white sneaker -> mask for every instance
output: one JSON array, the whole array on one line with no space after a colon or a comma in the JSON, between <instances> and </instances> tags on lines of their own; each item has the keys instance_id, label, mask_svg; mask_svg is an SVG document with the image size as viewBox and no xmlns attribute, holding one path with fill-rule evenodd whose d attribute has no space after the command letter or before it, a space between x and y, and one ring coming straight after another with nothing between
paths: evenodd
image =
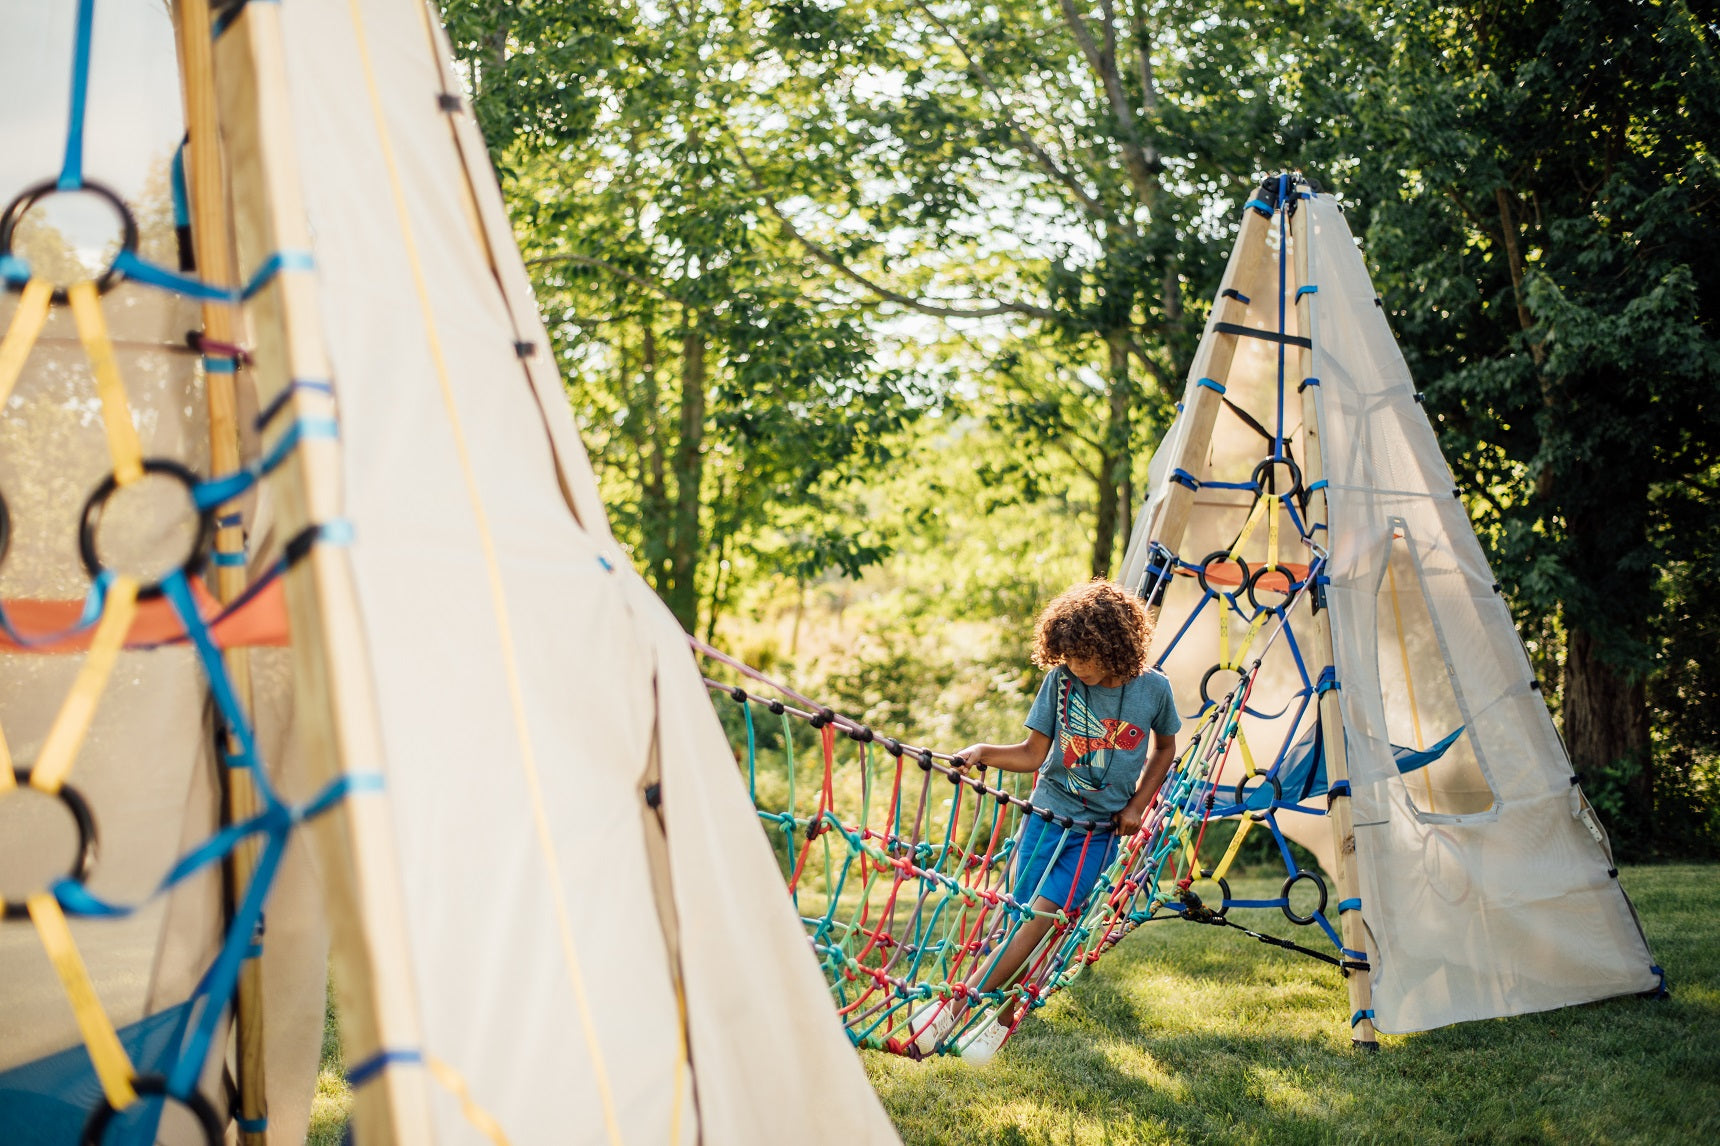
<instances>
[{"instance_id":1,"label":"white sneaker","mask_svg":"<svg viewBox=\"0 0 1720 1146\"><path fill-rule=\"evenodd\" d=\"M977 1066L989 1063L1011 1033L1009 1027L1001 1023L994 1017L969 1038L960 1050L960 1056L964 1062Z\"/></svg>"},{"instance_id":2,"label":"white sneaker","mask_svg":"<svg viewBox=\"0 0 1720 1146\"><path fill-rule=\"evenodd\" d=\"M932 1000L914 1012L909 1021L910 1032L913 1036L913 1044L922 1055L932 1055L955 1027L957 1020L957 1009L955 1000Z\"/></svg>"}]
</instances>

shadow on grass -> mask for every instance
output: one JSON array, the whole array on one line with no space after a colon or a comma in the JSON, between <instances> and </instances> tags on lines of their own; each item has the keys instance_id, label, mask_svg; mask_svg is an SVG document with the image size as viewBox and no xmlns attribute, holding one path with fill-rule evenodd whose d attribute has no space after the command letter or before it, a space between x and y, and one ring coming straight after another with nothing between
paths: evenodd
<instances>
[{"instance_id":1,"label":"shadow on grass","mask_svg":"<svg viewBox=\"0 0 1720 1146\"><path fill-rule=\"evenodd\" d=\"M924 1065L868 1054L867 1069L906 1143L1079 1144L1194 1141L1312 1143L1373 1141L1547 1143L1581 1142L1708 1143L1720 1140L1720 965L1712 920L1720 899L1716 868L1638 869L1630 875L1657 956L1673 975L1675 994L1668 1001L1628 998L1384 1039L1377 1055L1353 1051L1342 1018L1348 1007L1341 978L1328 968L1218 931L1176 924L1142 929L1031 1020L989 1067L973 1068L947 1057Z\"/></svg>"}]
</instances>

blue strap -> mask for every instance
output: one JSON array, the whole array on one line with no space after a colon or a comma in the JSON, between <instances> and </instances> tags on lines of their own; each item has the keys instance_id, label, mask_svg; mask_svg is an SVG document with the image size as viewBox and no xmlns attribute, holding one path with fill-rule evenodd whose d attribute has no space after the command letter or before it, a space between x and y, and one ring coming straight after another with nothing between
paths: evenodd
<instances>
[{"instance_id":1,"label":"blue strap","mask_svg":"<svg viewBox=\"0 0 1720 1146\"><path fill-rule=\"evenodd\" d=\"M1309 484L1306 488L1306 492L1311 493L1328 487L1328 480L1323 478Z\"/></svg>"},{"instance_id":2,"label":"blue strap","mask_svg":"<svg viewBox=\"0 0 1720 1146\"><path fill-rule=\"evenodd\" d=\"M1197 386L1210 389L1221 395L1226 394L1226 386L1211 379L1203 377L1197 381Z\"/></svg>"},{"instance_id":3,"label":"blue strap","mask_svg":"<svg viewBox=\"0 0 1720 1146\"><path fill-rule=\"evenodd\" d=\"M256 417L255 425L258 430L262 430L284 409L294 393L299 391L316 392L332 397L334 393L332 383L325 380L311 380L294 378L290 381L268 404Z\"/></svg>"},{"instance_id":4,"label":"blue strap","mask_svg":"<svg viewBox=\"0 0 1720 1146\"><path fill-rule=\"evenodd\" d=\"M1358 1025L1364 1018L1370 1021L1374 1020L1375 1012L1371 1009L1366 1009L1355 1012L1351 1019L1351 1024L1352 1028Z\"/></svg>"},{"instance_id":5,"label":"blue strap","mask_svg":"<svg viewBox=\"0 0 1720 1146\"><path fill-rule=\"evenodd\" d=\"M113 263L113 268L131 280L201 301L237 303L248 300L265 287L275 276L283 271L312 269L314 262L309 252L295 251L276 252L267 259L241 290L235 290L218 286L149 262L130 250L122 250Z\"/></svg>"},{"instance_id":6,"label":"blue strap","mask_svg":"<svg viewBox=\"0 0 1720 1146\"><path fill-rule=\"evenodd\" d=\"M1337 906L1338 912L1342 913L1354 910L1360 910L1362 905L1362 900L1359 897L1340 900Z\"/></svg>"},{"instance_id":7,"label":"blue strap","mask_svg":"<svg viewBox=\"0 0 1720 1146\"><path fill-rule=\"evenodd\" d=\"M238 365L236 359L223 356L219 357L205 356L202 361L206 373L221 374L237 374Z\"/></svg>"},{"instance_id":8,"label":"blue strap","mask_svg":"<svg viewBox=\"0 0 1720 1146\"><path fill-rule=\"evenodd\" d=\"M1303 380L1298 387L1299 392L1310 387L1318 387L1321 385L1320 380L1316 377L1310 377Z\"/></svg>"},{"instance_id":9,"label":"blue strap","mask_svg":"<svg viewBox=\"0 0 1720 1146\"><path fill-rule=\"evenodd\" d=\"M1294 301L1299 301L1304 295L1317 293L1318 289L1317 285L1304 285L1299 287L1294 297Z\"/></svg>"},{"instance_id":10,"label":"blue strap","mask_svg":"<svg viewBox=\"0 0 1720 1146\"><path fill-rule=\"evenodd\" d=\"M1357 951L1346 948L1339 948L1346 959L1366 962L1368 958L1366 951Z\"/></svg>"},{"instance_id":11,"label":"blue strap","mask_svg":"<svg viewBox=\"0 0 1720 1146\"><path fill-rule=\"evenodd\" d=\"M185 296L199 301L226 302L234 301L236 297L232 291L149 262L127 248L114 259L112 266L130 280Z\"/></svg>"},{"instance_id":12,"label":"blue strap","mask_svg":"<svg viewBox=\"0 0 1720 1146\"><path fill-rule=\"evenodd\" d=\"M260 468L261 474L268 474L281 465L289 454L304 438L338 439L339 435L338 423L333 418L306 418L295 421L270 452L262 461Z\"/></svg>"},{"instance_id":13,"label":"blue strap","mask_svg":"<svg viewBox=\"0 0 1720 1146\"><path fill-rule=\"evenodd\" d=\"M271 473L283 463L294 448L305 438L339 438L338 422L329 418L306 418L293 423L269 453L259 462L221 478L199 483L193 491L193 503L202 511L228 502L246 492L263 476Z\"/></svg>"},{"instance_id":14,"label":"blue strap","mask_svg":"<svg viewBox=\"0 0 1720 1146\"><path fill-rule=\"evenodd\" d=\"M199 655L219 712L233 735L241 743L239 755L249 767L257 760L255 743L248 721L235 693L221 653L202 618L182 570L175 570L162 583L164 593L178 614ZM259 791L267 806L278 806L279 802L259 769L256 773Z\"/></svg>"},{"instance_id":15,"label":"blue strap","mask_svg":"<svg viewBox=\"0 0 1720 1146\"><path fill-rule=\"evenodd\" d=\"M0 278L10 283L25 283L31 276L31 271L27 263L22 259L14 255L0 255Z\"/></svg>"},{"instance_id":16,"label":"blue strap","mask_svg":"<svg viewBox=\"0 0 1720 1146\"><path fill-rule=\"evenodd\" d=\"M276 251L260 266L238 295L241 300L248 300L267 286L276 275L284 271L306 271L314 268L314 261L310 253L305 251Z\"/></svg>"},{"instance_id":17,"label":"blue strap","mask_svg":"<svg viewBox=\"0 0 1720 1146\"><path fill-rule=\"evenodd\" d=\"M346 1079L349 1086L353 1088L361 1087L374 1078L390 1065L401 1064L419 1065L423 1062L422 1052L414 1049L384 1049L371 1056L347 1071Z\"/></svg>"},{"instance_id":18,"label":"blue strap","mask_svg":"<svg viewBox=\"0 0 1720 1146\"><path fill-rule=\"evenodd\" d=\"M1334 798L1351 796L1351 785L1348 779L1332 783L1328 788L1327 794L1329 800Z\"/></svg>"},{"instance_id":19,"label":"blue strap","mask_svg":"<svg viewBox=\"0 0 1720 1146\"><path fill-rule=\"evenodd\" d=\"M182 143L174 152L170 173L170 177L174 224L176 228L184 228L189 226L191 222L185 170L185 160L186 144Z\"/></svg>"},{"instance_id":20,"label":"blue strap","mask_svg":"<svg viewBox=\"0 0 1720 1146\"><path fill-rule=\"evenodd\" d=\"M227 552L217 551L212 555L213 564L219 567L244 567L248 561L246 553L242 551Z\"/></svg>"},{"instance_id":21,"label":"blue strap","mask_svg":"<svg viewBox=\"0 0 1720 1146\"><path fill-rule=\"evenodd\" d=\"M1183 485L1192 490L1199 490L1201 483L1194 476L1181 468L1176 468L1171 476L1171 480Z\"/></svg>"},{"instance_id":22,"label":"blue strap","mask_svg":"<svg viewBox=\"0 0 1720 1146\"><path fill-rule=\"evenodd\" d=\"M1335 670L1332 666L1327 666L1322 672L1317 684L1317 695L1322 695L1328 691L1341 689L1341 683L1336 679Z\"/></svg>"},{"instance_id":23,"label":"blue strap","mask_svg":"<svg viewBox=\"0 0 1720 1146\"><path fill-rule=\"evenodd\" d=\"M240 1131L246 1133L262 1133L266 1131L268 1126L268 1118L249 1119L235 1115L235 1122Z\"/></svg>"},{"instance_id":24,"label":"blue strap","mask_svg":"<svg viewBox=\"0 0 1720 1146\"><path fill-rule=\"evenodd\" d=\"M1258 210L1266 216L1271 216L1273 208L1264 201L1257 199L1250 199L1245 205L1245 211L1250 208Z\"/></svg>"},{"instance_id":25,"label":"blue strap","mask_svg":"<svg viewBox=\"0 0 1720 1146\"><path fill-rule=\"evenodd\" d=\"M243 522L243 514L236 512L221 515L216 520L216 525L220 528L229 528L242 526Z\"/></svg>"},{"instance_id":26,"label":"blue strap","mask_svg":"<svg viewBox=\"0 0 1720 1146\"><path fill-rule=\"evenodd\" d=\"M286 846L287 829L272 833L261 854L239 909L235 914L226 942L206 978L206 1001L200 1013L197 1025L181 1048L174 1066L168 1075L167 1091L177 1097L184 1097L194 1089L207 1059L210 1047L237 982L247 948Z\"/></svg>"},{"instance_id":27,"label":"blue strap","mask_svg":"<svg viewBox=\"0 0 1720 1146\"><path fill-rule=\"evenodd\" d=\"M83 187L83 137L87 98L94 10L94 0L79 0L75 38L70 111L64 159L57 186L60 191L73 191Z\"/></svg>"}]
</instances>

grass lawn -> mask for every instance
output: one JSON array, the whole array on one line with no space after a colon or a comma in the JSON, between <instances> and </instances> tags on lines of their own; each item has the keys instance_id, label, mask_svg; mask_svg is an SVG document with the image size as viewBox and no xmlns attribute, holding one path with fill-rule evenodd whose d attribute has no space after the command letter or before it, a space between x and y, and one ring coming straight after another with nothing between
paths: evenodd
<instances>
[{"instance_id":1,"label":"grass lawn","mask_svg":"<svg viewBox=\"0 0 1720 1146\"><path fill-rule=\"evenodd\" d=\"M1232 1142L1718 1143L1720 1135L1720 865L1629 867L1621 874L1674 991L1668 1002L1628 998L1518 1018L1475 1023L1413 1036L1382 1036L1378 1055L1353 1053L1343 1024L1348 1001L1336 970L1224 930L1175 922L1153 923L1138 931L1028 1022L990 1066L976 1069L946 1057L926 1064L863 1051L866 1069L906 1143L1019 1146L1207 1141ZM331 1019L309 1143L337 1144L348 1103ZM1277 881L1232 880L1237 897L1275 894ZM1279 915L1238 911L1237 921L1277 919L1260 929L1283 935L1293 930Z\"/></svg>"},{"instance_id":2,"label":"grass lawn","mask_svg":"<svg viewBox=\"0 0 1720 1146\"><path fill-rule=\"evenodd\" d=\"M865 1067L906 1142L1007 1145L1196 1142L1720 1142L1720 866L1682 865L1625 869L1622 875L1673 990L1668 1002L1628 998L1522 1017L1474 1023L1412 1036L1382 1036L1378 1055L1353 1053L1344 1023L1348 1004L1336 970L1226 931L1173 921L1144 926L1026 1024L989 1067L975 1069L948 1058L922 1064L867 1051ZM1274 892L1268 882L1234 881L1237 897ZM1260 929L1282 935L1293 929L1281 917ZM1238 922L1270 915L1237 911Z\"/></svg>"}]
</instances>

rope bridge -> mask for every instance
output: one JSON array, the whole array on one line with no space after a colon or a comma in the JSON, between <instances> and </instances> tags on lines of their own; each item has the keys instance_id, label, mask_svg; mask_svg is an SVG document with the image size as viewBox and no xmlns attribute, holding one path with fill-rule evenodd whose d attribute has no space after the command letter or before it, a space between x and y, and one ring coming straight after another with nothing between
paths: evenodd
<instances>
[{"instance_id":1,"label":"rope bridge","mask_svg":"<svg viewBox=\"0 0 1720 1146\"><path fill-rule=\"evenodd\" d=\"M857 1045L921 1058L913 1040L925 1023L923 1009L965 999L968 1009L940 1050L947 1054L1013 1001L1016 1026L1140 924L1177 918L1226 928L1339 967L1343 973L1368 969L1365 953L1345 949L1328 912L1327 888L1319 873L1299 866L1276 819L1280 809L1310 810L1285 799L1277 776L1251 767L1232 791L1216 787L1265 651L1288 629L1284 616L1318 580L1323 554L1278 604L1259 611L1278 615L1264 646L1228 694L1205 705L1138 832L1126 839L1086 900L1043 914L1011 895L1010 871L1025 817L1037 816L1060 831L1048 875L1066 849L1080 849L1076 864L1086 865L1090 823L1034 809L1022 793L1027 777L989 778L984 768L967 770L956 757L886 736L695 640L696 651L773 693L764 697L707 676L707 687L729 698L739 714L735 756L744 764L748 787L850 1038ZM1287 872L1279 895L1266 899L1234 899L1226 878L1250 830L1258 824L1270 833ZM1013 981L986 993L972 984L1035 915L1050 916L1050 930ZM1331 950L1315 949L1229 919L1231 909L1276 909L1292 923L1322 932ZM1202 850L1213 819L1241 817L1230 844L1214 863ZM1290 898L1312 891L1313 909L1298 912ZM1264 630L1266 618L1255 618L1242 649ZM1234 607L1240 592L1224 594Z\"/></svg>"}]
</instances>

